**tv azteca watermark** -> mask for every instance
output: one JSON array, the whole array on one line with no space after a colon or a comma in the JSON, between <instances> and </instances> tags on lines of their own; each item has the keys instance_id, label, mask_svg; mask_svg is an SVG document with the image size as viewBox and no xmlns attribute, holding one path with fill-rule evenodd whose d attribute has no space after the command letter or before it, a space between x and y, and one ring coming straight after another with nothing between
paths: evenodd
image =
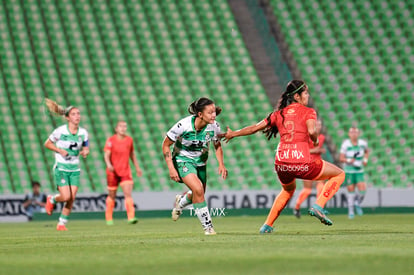
<instances>
[{"instance_id":1,"label":"tv azteca watermark","mask_svg":"<svg viewBox=\"0 0 414 275\"><path fill-rule=\"evenodd\" d=\"M218 217L222 216L223 217L227 215L226 208L210 208L209 212L212 217ZM192 216L197 216L197 209L190 208L189 211L189 215Z\"/></svg>"}]
</instances>

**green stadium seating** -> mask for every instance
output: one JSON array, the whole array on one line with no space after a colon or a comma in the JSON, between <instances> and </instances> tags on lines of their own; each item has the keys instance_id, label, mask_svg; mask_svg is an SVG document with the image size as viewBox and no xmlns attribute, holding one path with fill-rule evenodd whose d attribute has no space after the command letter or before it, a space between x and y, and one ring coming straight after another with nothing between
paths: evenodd
<instances>
[{"instance_id":1,"label":"green stadium seating","mask_svg":"<svg viewBox=\"0 0 414 275\"><path fill-rule=\"evenodd\" d=\"M406 61L414 59L412 47L413 42L411 32L414 19L409 11L413 4L409 1L394 1L390 0L370 1L338 1L320 0L316 1L296 0L270 1L282 31L305 80L309 85L319 113L336 144L338 149L343 139L347 138L347 129L355 122L363 133L362 138L366 139L371 149L371 160L367 168L367 183L379 187L404 187L413 185L414 177L409 171L410 164L407 159L411 153L403 150L409 146L406 142L413 133L412 91L413 77L411 63Z\"/></svg>"},{"instance_id":2,"label":"green stadium seating","mask_svg":"<svg viewBox=\"0 0 414 275\"><path fill-rule=\"evenodd\" d=\"M1 60L6 83L2 83L7 96L1 101L2 114L7 114L8 127L2 130L2 142L11 140L13 151L6 151L1 155L0 173L5 180L0 187L0 193L22 193L28 190L30 180L40 180L48 193L55 190L52 177L53 153L44 149L43 143L54 128L65 123L64 119L51 116L45 111L43 99L48 97L64 105L74 105L80 108L82 116L82 126L89 130L91 153L87 160L80 160L83 172L80 192L105 192L106 186L103 149L106 139L110 136L117 121L121 119L127 121L130 133L134 139L138 160L144 172L144 176L138 179L133 171L136 191L182 190L183 186L171 181L161 153L161 144L167 130L179 119L187 115L186 110L189 103L201 96L212 97L224 111L218 118L224 130L226 125L236 128L261 120L272 109L252 65L249 55L238 32L235 21L226 2L209 1L169 0L145 1L139 0L89 1L88 0L5 1L0 7L1 50L6 53L6 58ZM210 190L274 187L274 176L271 169L275 142L266 142L263 137L246 139L224 145L226 164L230 172L228 180L222 181L217 174L217 163L212 152L208 168ZM260 146L254 144L260 139Z\"/></svg>"}]
</instances>

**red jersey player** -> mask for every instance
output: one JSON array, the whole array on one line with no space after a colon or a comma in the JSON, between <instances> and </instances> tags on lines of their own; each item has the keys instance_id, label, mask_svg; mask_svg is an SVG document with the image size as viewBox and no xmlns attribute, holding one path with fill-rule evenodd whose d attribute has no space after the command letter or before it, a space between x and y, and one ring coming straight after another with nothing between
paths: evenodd
<instances>
[{"instance_id":1,"label":"red jersey player","mask_svg":"<svg viewBox=\"0 0 414 275\"><path fill-rule=\"evenodd\" d=\"M296 178L315 180L322 180L329 179L323 188L315 203L308 211L309 215L317 217L323 224L332 225L332 221L326 216L323 209L327 201L337 192L345 177L344 171L333 164L320 159L311 159L308 143L309 137L315 146L319 145L318 135L316 128L316 112L311 108L307 107L309 96L308 87L302 80L292 80L287 86L278 104L278 109L272 113L265 119L254 125L248 126L237 131L232 131L228 128L226 133L221 136L228 141L235 137L249 135L253 134L261 130L264 130L269 139L276 136L279 132L281 138L277 148L275 163L275 168L282 186L282 190L276 198L264 225L260 228L260 233L271 233L273 230L273 224L289 200L293 195L296 188Z\"/></svg>"},{"instance_id":2,"label":"red jersey player","mask_svg":"<svg viewBox=\"0 0 414 275\"><path fill-rule=\"evenodd\" d=\"M126 121L119 121L115 128L115 135L114 135L107 139L104 150L104 157L107 168L106 170L107 180L108 196L106 200L106 209L105 216L107 225L113 225L113 211L115 204L116 194L118 186L121 186L125 197L125 205L128 219L128 223L133 224L137 222L135 215L134 203L131 195L133 188L133 180L129 162L130 157L136 169L138 178L142 176L142 172L138 164L134 151L133 141L131 137L126 135L127 125Z\"/></svg>"},{"instance_id":3,"label":"red jersey player","mask_svg":"<svg viewBox=\"0 0 414 275\"><path fill-rule=\"evenodd\" d=\"M317 159L321 160L321 154L325 153L323 146L325 139L325 135L321 134L322 124L321 120L317 120L316 125L316 130L319 134L318 138L319 142L318 146L314 146L313 141L309 138L309 148L311 160L315 160ZM313 182L312 180L303 180L303 188L298 197L295 206L294 211L294 215L299 219L301 215L300 210L300 206L306 199L311 194ZM317 196L320 194L323 188L324 182L323 180L317 180L316 183Z\"/></svg>"}]
</instances>

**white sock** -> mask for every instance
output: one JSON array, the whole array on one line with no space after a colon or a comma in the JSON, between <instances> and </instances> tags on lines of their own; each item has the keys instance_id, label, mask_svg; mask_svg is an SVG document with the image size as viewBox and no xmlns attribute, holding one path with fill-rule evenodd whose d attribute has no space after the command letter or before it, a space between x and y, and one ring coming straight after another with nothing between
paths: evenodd
<instances>
[{"instance_id":1,"label":"white sock","mask_svg":"<svg viewBox=\"0 0 414 275\"><path fill-rule=\"evenodd\" d=\"M199 208L195 210L199 220L200 220L201 223L204 230L213 227L213 226L210 214L208 210L208 207L206 206L207 207Z\"/></svg>"},{"instance_id":2,"label":"white sock","mask_svg":"<svg viewBox=\"0 0 414 275\"><path fill-rule=\"evenodd\" d=\"M192 200L190 200L189 201L188 196L192 197L192 192L191 190L189 191L183 196L182 197L179 203L179 206L182 208L184 208L192 203Z\"/></svg>"},{"instance_id":3,"label":"white sock","mask_svg":"<svg viewBox=\"0 0 414 275\"><path fill-rule=\"evenodd\" d=\"M53 195L50 199L50 201L52 204L56 204L56 200L55 199L57 195Z\"/></svg>"},{"instance_id":4,"label":"white sock","mask_svg":"<svg viewBox=\"0 0 414 275\"><path fill-rule=\"evenodd\" d=\"M350 215L354 215L354 208L355 196L355 192L348 192L347 201L348 199L348 214Z\"/></svg>"},{"instance_id":5,"label":"white sock","mask_svg":"<svg viewBox=\"0 0 414 275\"><path fill-rule=\"evenodd\" d=\"M68 219L67 218L59 217L59 221L58 224L61 225L66 225L68 221Z\"/></svg>"}]
</instances>

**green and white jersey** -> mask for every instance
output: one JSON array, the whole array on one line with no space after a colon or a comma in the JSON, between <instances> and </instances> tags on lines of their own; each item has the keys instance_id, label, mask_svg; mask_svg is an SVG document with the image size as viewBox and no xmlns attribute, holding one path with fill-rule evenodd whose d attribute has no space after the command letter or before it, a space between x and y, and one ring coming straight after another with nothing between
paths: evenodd
<instances>
[{"instance_id":1,"label":"green and white jersey","mask_svg":"<svg viewBox=\"0 0 414 275\"><path fill-rule=\"evenodd\" d=\"M76 171L80 171L79 162L79 155L80 151L84 145L88 143L88 132L84 128L80 127L78 128L78 132L75 134L70 133L69 129L67 124L59 127L55 129L49 137L50 140L59 148L66 150L69 154L65 157L58 153L55 153L55 159L56 161L55 166L58 170L71 172Z\"/></svg>"},{"instance_id":2,"label":"green and white jersey","mask_svg":"<svg viewBox=\"0 0 414 275\"><path fill-rule=\"evenodd\" d=\"M366 141L358 138L357 145L353 145L350 139L346 139L342 144L341 146L340 153L345 155L346 159L354 159L354 162L351 164L344 163L344 171L347 173L357 173L364 172L363 160L365 153L368 149L368 145Z\"/></svg>"},{"instance_id":3,"label":"green and white jersey","mask_svg":"<svg viewBox=\"0 0 414 275\"><path fill-rule=\"evenodd\" d=\"M173 159L178 162L190 162L197 166L205 166L208 158L210 141L218 142L219 138L217 136L220 132L220 126L218 122L206 125L201 131L197 132L194 125L196 116L189 116L182 119L173 126L167 133L167 137L174 142Z\"/></svg>"}]
</instances>

